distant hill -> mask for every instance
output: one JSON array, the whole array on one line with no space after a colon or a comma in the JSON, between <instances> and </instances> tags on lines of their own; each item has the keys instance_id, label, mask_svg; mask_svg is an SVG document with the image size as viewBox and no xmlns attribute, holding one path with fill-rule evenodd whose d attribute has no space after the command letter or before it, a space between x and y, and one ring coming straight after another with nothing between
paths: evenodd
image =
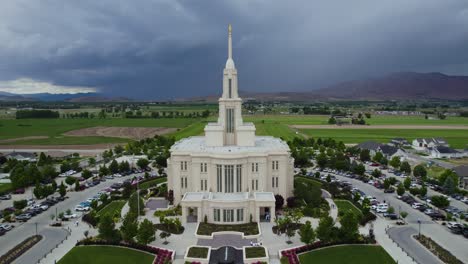
<instances>
[{"instance_id":1,"label":"distant hill","mask_svg":"<svg viewBox=\"0 0 468 264\"><path fill-rule=\"evenodd\" d=\"M0 101L8 101L12 102L17 101L44 101L51 102L55 101L66 102L123 102L132 101L131 99L123 97L113 97L107 96L103 94L97 93L87 93L65 94L52 94L48 93L26 94L14 94L0 91Z\"/></svg>"},{"instance_id":2,"label":"distant hill","mask_svg":"<svg viewBox=\"0 0 468 264\"><path fill-rule=\"evenodd\" d=\"M451 76L440 73L427 73L401 72L378 78L363 80L359 80L344 82L311 92L312 93L330 99L380 100L390 99L397 100L430 99L442 99L453 100L468 99L468 76Z\"/></svg>"}]
</instances>

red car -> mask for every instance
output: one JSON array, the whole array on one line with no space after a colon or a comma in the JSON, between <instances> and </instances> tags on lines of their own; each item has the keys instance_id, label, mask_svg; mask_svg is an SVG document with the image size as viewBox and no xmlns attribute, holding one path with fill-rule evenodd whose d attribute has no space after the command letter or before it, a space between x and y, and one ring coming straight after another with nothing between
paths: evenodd
<instances>
[{"instance_id":1,"label":"red car","mask_svg":"<svg viewBox=\"0 0 468 264\"><path fill-rule=\"evenodd\" d=\"M20 188L16 190L12 193L17 194L24 194L25 193L25 189L24 188Z\"/></svg>"}]
</instances>

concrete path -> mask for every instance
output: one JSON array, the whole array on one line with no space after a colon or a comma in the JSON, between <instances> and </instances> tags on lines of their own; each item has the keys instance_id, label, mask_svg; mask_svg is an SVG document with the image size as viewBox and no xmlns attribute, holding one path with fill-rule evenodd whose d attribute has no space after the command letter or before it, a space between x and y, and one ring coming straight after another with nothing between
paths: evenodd
<instances>
[{"instance_id":1,"label":"concrete path","mask_svg":"<svg viewBox=\"0 0 468 264\"><path fill-rule=\"evenodd\" d=\"M338 208L334 202L333 199L329 198L326 198L326 200L328 203L330 207L330 215L336 223L337 220L338 214Z\"/></svg>"},{"instance_id":2,"label":"concrete path","mask_svg":"<svg viewBox=\"0 0 468 264\"><path fill-rule=\"evenodd\" d=\"M230 246L238 249L242 249L243 246L250 246L250 242L257 242L257 239L244 239L243 240L242 235L228 234L222 234L218 235L214 235L212 239L198 239L197 244L198 245L206 246L210 246L214 249L219 248L226 246Z\"/></svg>"},{"instance_id":3,"label":"concrete path","mask_svg":"<svg viewBox=\"0 0 468 264\"><path fill-rule=\"evenodd\" d=\"M399 247L401 247L411 256L415 259L417 263L432 264L444 264L439 259L423 246L413 238L413 235L417 235L418 232L414 228L409 226L403 227L393 227L387 230L390 239L391 237L394 241L398 241Z\"/></svg>"}]
</instances>

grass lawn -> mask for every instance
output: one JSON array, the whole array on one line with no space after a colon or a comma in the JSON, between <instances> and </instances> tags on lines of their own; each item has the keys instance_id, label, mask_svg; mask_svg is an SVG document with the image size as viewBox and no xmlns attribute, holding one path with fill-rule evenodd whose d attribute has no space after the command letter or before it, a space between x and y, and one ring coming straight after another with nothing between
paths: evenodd
<instances>
[{"instance_id":1,"label":"grass lawn","mask_svg":"<svg viewBox=\"0 0 468 264\"><path fill-rule=\"evenodd\" d=\"M339 212L343 212L343 213L349 210L351 210L357 217L358 215L358 219L361 219L362 215L362 213L359 208L358 208L355 206L350 202L346 200L334 200L335 203L338 208Z\"/></svg>"},{"instance_id":2,"label":"grass lawn","mask_svg":"<svg viewBox=\"0 0 468 264\"><path fill-rule=\"evenodd\" d=\"M10 183L0 183L0 194L6 193L12 190L12 184Z\"/></svg>"},{"instance_id":3,"label":"grass lawn","mask_svg":"<svg viewBox=\"0 0 468 264\"><path fill-rule=\"evenodd\" d=\"M437 166L434 165L428 168L427 169L427 175L429 178L433 178L437 179L445 170L445 168L438 166Z\"/></svg>"},{"instance_id":4,"label":"grass lawn","mask_svg":"<svg viewBox=\"0 0 468 264\"><path fill-rule=\"evenodd\" d=\"M113 219L118 217L119 218L120 218L120 214L122 209L126 202L125 200L117 200L111 202L97 213L98 216L103 216L108 215L112 217Z\"/></svg>"},{"instance_id":5,"label":"grass lawn","mask_svg":"<svg viewBox=\"0 0 468 264\"><path fill-rule=\"evenodd\" d=\"M444 120L433 120L427 119L423 116L401 116L379 115L373 115L370 119L366 119L366 122L371 125L468 125L468 118L464 117L448 117Z\"/></svg>"},{"instance_id":6,"label":"grass lawn","mask_svg":"<svg viewBox=\"0 0 468 264\"><path fill-rule=\"evenodd\" d=\"M124 248L115 247L107 246L79 246L75 247L64 256L57 264L105 264L109 263L116 264L125 264L132 263L145 264L149 264L153 263L155 256L150 254L130 249Z\"/></svg>"},{"instance_id":7,"label":"grass lawn","mask_svg":"<svg viewBox=\"0 0 468 264\"><path fill-rule=\"evenodd\" d=\"M345 143L358 143L369 140L372 140L385 143L396 137L401 137L406 138L411 142L414 138L425 137L444 137L453 148L465 148L468 143L468 134L466 130L455 130L433 129L354 129L300 129L301 132L314 138L333 138L339 141L343 141Z\"/></svg>"},{"instance_id":8,"label":"grass lawn","mask_svg":"<svg viewBox=\"0 0 468 264\"><path fill-rule=\"evenodd\" d=\"M196 122L171 134L171 135L175 137L176 140L180 140L180 139L192 136L199 136L204 135L204 128L206 124L206 122L199 121L201 122Z\"/></svg>"},{"instance_id":9,"label":"grass lawn","mask_svg":"<svg viewBox=\"0 0 468 264\"><path fill-rule=\"evenodd\" d=\"M200 222L197 232L198 235L210 235L214 232L226 231L230 231L243 232L245 236L246 235L254 235L259 234L258 224L256 222L244 224L230 225L220 225L208 223Z\"/></svg>"},{"instance_id":10,"label":"grass lawn","mask_svg":"<svg viewBox=\"0 0 468 264\"><path fill-rule=\"evenodd\" d=\"M305 182L310 183L320 188L321 188L322 184L320 181L310 178L309 178L302 176L296 176L295 179L296 181L301 182L301 181Z\"/></svg>"},{"instance_id":11,"label":"grass lawn","mask_svg":"<svg viewBox=\"0 0 468 264\"><path fill-rule=\"evenodd\" d=\"M382 264L392 264L396 263L386 251L381 246L359 245L348 245L344 246L338 246L315 250L304 254L300 254L299 257L301 263L328 264L373 264L377 263Z\"/></svg>"},{"instance_id":12,"label":"grass lawn","mask_svg":"<svg viewBox=\"0 0 468 264\"><path fill-rule=\"evenodd\" d=\"M190 247L189 251L188 252L187 257L196 258L207 258L208 254L208 248L206 247Z\"/></svg>"},{"instance_id":13,"label":"grass lawn","mask_svg":"<svg viewBox=\"0 0 468 264\"><path fill-rule=\"evenodd\" d=\"M155 186L160 183L166 182L167 181L167 177L158 177L158 178L139 184L139 189L148 189Z\"/></svg>"},{"instance_id":14,"label":"grass lawn","mask_svg":"<svg viewBox=\"0 0 468 264\"><path fill-rule=\"evenodd\" d=\"M265 247L247 247L245 248L246 254L246 258L257 258L266 257Z\"/></svg>"}]
</instances>

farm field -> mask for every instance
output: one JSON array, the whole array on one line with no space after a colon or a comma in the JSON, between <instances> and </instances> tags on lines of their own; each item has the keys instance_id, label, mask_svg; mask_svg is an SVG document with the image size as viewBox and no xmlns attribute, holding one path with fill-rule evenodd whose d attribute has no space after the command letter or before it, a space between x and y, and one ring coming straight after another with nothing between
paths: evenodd
<instances>
[{"instance_id":1,"label":"farm field","mask_svg":"<svg viewBox=\"0 0 468 264\"><path fill-rule=\"evenodd\" d=\"M299 254L300 263L307 264L305 263L328 264L373 264L377 263L384 264L390 264L397 263L392 258L381 246L365 245L347 245L345 246L338 246L314 250L304 254Z\"/></svg>"},{"instance_id":2,"label":"farm field","mask_svg":"<svg viewBox=\"0 0 468 264\"><path fill-rule=\"evenodd\" d=\"M56 263L61 264L108 264L106 263L119 264L136 263L143 264L151 264L154 260L155 256L150 254L139 251L134 250L125 248L108 246L79 246L75 247L70 251L61 259Z\"/></svg>"},{"instance_id":3,"label":"farm field","mask_svg":"<svg viewBox=\"0 0 468 264\"><path fill-rule=\"evenodd\" d=\"M468 134L466 130L455 130L433 129L428 130L416 129L300 129L300 131L308 136L315 138L333 138L339 141L350 144L353 143L358 143L369 140L372 140L384 143L388 142L395 137L401 137L406 138L411 141L415 138L424 137L444 137L453 148L465 148L468 143Z\"/></svg>"}]
</instances>

